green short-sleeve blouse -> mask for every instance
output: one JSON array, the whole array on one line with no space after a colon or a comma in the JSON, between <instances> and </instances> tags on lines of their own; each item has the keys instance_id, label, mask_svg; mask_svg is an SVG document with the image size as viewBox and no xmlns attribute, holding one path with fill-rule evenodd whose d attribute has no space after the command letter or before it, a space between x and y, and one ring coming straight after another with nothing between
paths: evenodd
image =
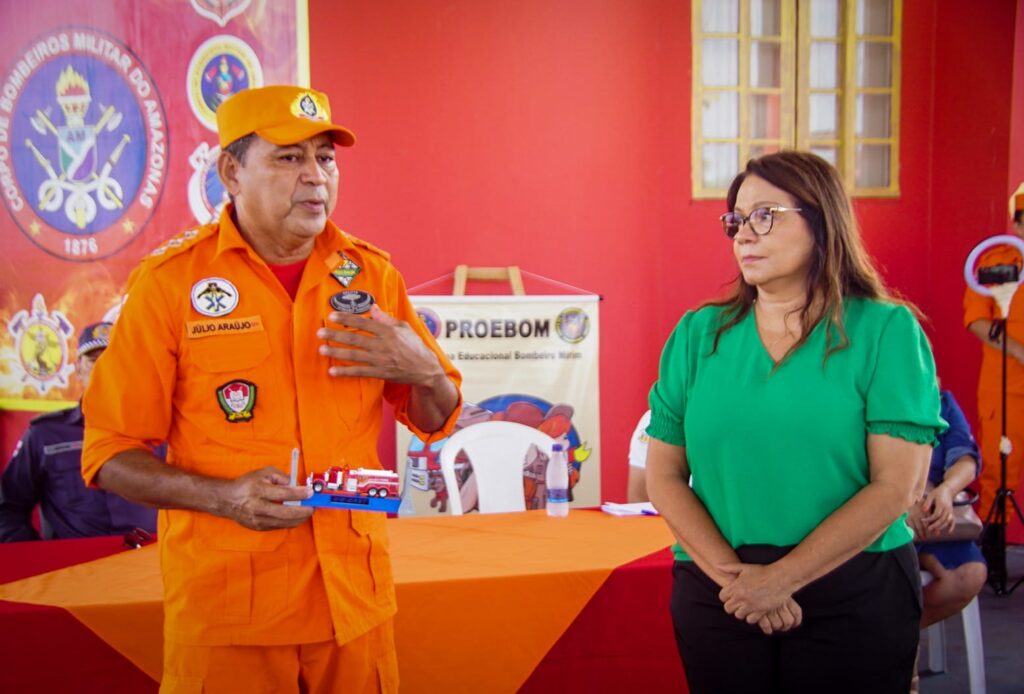
<instances>
[{"instance_id":1,"label":"green short-sleeve blouse","mask_svg":"<svg viewBox=\"0 0 1024 694\"><path fill-rule=\"evenodd\" d=\"M942 417L933 356L926 336L910 310L901 305L856 298L844 302L844 324L850 345L824 359L827 326L822 321L803 345L777 368L758 336L753 311L722 335L713 355L712 346L722 307L707 307L685 315L671 335L662 354L659 377L650 394L652 420L647 434L670 444L685 446L694 490L732 547L754 544L795 545L868 483L867 433L888 434L919 443L931 443L947 426ZM903 516L891 525L866 551L885 551L912 541ZM677 558L688 558L677 546Z\"/></svg>"}]
</instances>

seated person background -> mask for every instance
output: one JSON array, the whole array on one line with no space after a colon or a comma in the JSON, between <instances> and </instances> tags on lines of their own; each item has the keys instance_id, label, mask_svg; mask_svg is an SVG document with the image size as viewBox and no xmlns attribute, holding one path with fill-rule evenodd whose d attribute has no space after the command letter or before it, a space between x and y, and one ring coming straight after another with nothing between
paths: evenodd
<instances>
[{"instance_id":1,"label":"seated person background","mask_svg":"<svg viewBox=\"0 0 1024 694\"><path fill-rule=\"evenodd\" d=\"M920 567L933 575L935 580L923 588L924 605L922 629L958 612L979 593L987 577L987 569L979 546L973 541L928 542L928 537L947 531L953 527L953 498L976 478L980 471L979 451L963 413L950 391L942 390L941 395L941 415L949 424L949 429L939 437L939 443L933 451L928 476L929 488L922 502L911 508L907 521L914 532L918 548Z\"/></svg>"},{"instance_id":2,"label":"seated person background","mask_svg":"<svg viewBox=\"0 0 1024 694\"><path fill-rule=\"evenodd\" d=\"M156 510L133 504L112 493L86 488L82 477L80 460L84 430L84 417L79 406L41 415L33 419L17 446L0 480L0 542L36 540L41 538L31 523L33 510L39 504L42 534L45 539L55 539L122 534L140 528L152 533L156 528ZM109 343L110 323L97 323L86 327L79 338L76 370L84 388L88 385L93 366Z\"/></svg>"},{"instance_id":3,"label":"seated person background","mask_svg":"<svg viewBox=\"0 0 1024 694\"><path fill-rule=\"evenodd\" d=\"M627 492L627 501L631 503L649 501L646 486L646 462L649 438L645 430L650 423L651 413L649 409L641 417L634 431L630 441L629 458L629 470Z\"/></svg>"}]
</instances>

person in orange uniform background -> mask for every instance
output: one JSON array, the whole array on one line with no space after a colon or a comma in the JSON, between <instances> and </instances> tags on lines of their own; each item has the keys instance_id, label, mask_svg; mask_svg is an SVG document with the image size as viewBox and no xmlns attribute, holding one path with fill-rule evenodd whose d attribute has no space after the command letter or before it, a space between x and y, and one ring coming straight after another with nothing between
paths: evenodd
<instances>
[{"instance_id":1,"label":"person in orange uniform background","mask_svg":"<svg viewBox=\"0 0 1024 694\"><path fill-rule=\"evenodd\" d=\"M979 514L982 519L987 518L1000 482L999 445L1002 428L1001 389L1002 369L1001 338L993 339L990 332L994 320L1003 317L994 299L979 294L968 288L964 298L964 324L984 345L978 385L978 413L981 455L988 463L983 469L979 478L980 490ZM1022 469L1021 461L1024 456L1024 293L1020 293L1011 303L1007 326L1007 434L1014 448L1007 461L1007 487L1020 489ZM980 256L977 268L1001 265L1015 265L1022 268L1022 258L1015 248L1003 245L992 248ZM1024 237L1024 182L1010 198L1010 211L1015 234Z\"/></svg>"},{"instance_id":2,"label":"person in orange uniform background","mask_svg":"<svg viewBox=\"0 0 1024 694\"><path fill-rule=\"evenodd\" d=\"M327 96L309 88L276 86L239 92L216 111L221 151L217 170L232 200L216 223L183 232L154 251L134 273L107 352L84 399L87 421L82 473L87 483L158 508L164 590L165 644L161 691L393 692L398 680L392 621L396 608L383 514L285 505L280 502L308 498L307 488L289 486L291 450L299 449L301 476L333 466L381 468L376 451L383 399L393 404L397 418L428 443L449 435L460 409L460 378L413 311L402 278L383 251L340 230L329 220L338 194L336 147L353 145L353 133L332 122ZM167 440L167 464L147 453L146 443Z\"/></svg>"}]
</instances>

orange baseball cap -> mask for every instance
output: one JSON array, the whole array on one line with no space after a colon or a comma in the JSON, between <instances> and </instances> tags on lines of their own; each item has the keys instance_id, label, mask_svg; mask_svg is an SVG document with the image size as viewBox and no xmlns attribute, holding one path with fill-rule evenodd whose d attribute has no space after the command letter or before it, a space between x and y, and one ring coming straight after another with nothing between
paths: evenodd
<instances>
[{"instance_id":1,"label":"orange baseball cap","mask_svg":"<svg viewBox=\"0 0 1024 694\"><path fill-rule=\"evenodd\" d=\"M324 132L329 132L337 145L350 146L356 142L354 134L342 126L332 123L328 97L320 91L302 87L278 85L240 91L222 103L216 112L220 145L222 149L236 140L253 133L278 146L295 144Z\"/></svg>"},{"instance_id":2,"label":"orange baseball cap","mask_svg":"<svg viewBox=\"0 0 1024 694\"><path fill-rule=\"evenodd\" d=\"M1012 219L1017 211L1024 210L1024 182L1022 182L1011 196L1009 202L1010 217Z\"/></svg>"}]
</instances>

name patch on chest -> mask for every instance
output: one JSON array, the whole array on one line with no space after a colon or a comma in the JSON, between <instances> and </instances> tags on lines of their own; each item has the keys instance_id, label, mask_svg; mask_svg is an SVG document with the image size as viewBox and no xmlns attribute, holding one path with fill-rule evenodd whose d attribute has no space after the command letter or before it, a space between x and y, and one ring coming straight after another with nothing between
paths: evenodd
<instances>
[{"instance_id":1,"label":"name patch on chest","mask_svg":"<svg viewBox=\"0 0 1024 694\"><path fill-rule=\"evenodd\" d=\"M264 331L261 315L244 317L191 321L186 321L186 336L190 339L200 338L218 335L235 334Z\"/></svg>"}]
</instances>

